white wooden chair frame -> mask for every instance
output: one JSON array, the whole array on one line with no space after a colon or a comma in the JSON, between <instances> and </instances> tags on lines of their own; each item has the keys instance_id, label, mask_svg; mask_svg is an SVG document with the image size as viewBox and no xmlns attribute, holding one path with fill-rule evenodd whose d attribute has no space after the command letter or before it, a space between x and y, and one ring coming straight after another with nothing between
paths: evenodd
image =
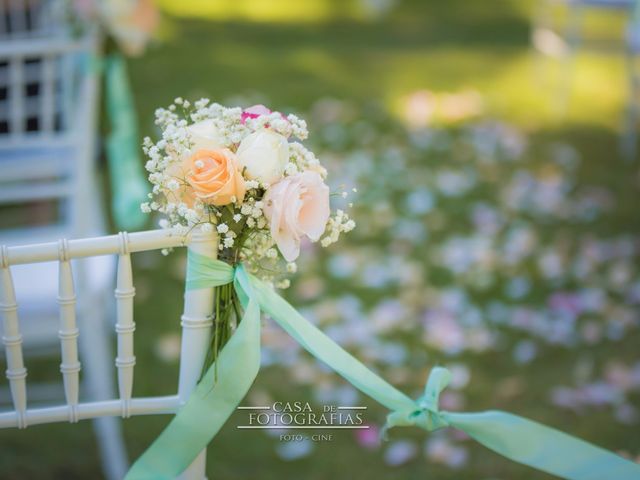
<instances>
[{"instance_id":1,"label":"white wooden chair frame","mask_svg":"<svg viewBox=\"0 0 640 480\"><path fill-rule=\"evenodd\" d=\"M2 246L0 250L0 311L3 317L3 342L6 352L7 367L6 376L10 384L14 410L0 413L0 428L25 428L31 425L67 421L71 423L106 416L118 416L125 418L136 415L173 414L186 401L197 382L204 361L212 325L213 288L185 291L184 313L181 318L182 334L178 392L173 395L137 398L132 396L135 364L133 303L135 292L133 282L130 254L138 252L185 246L197 253L215 258L217 254L217 239L215 234L196 231L185 237L172 230L156 230L107 236L10 247ZM23 357L18 310L10 267L14 265L48 261L59 261L59 334L62 356L60 368L64 385L66 404L42 408L28 408L26 388L27 369ZM117 279L115 288L117 349L115 364L117 371L119 398L83 403L79 397L79 375L81 368L78 353L78 337L82 334L76 322L76 299L70 259L114 254L118 256ZM205 476L205 450L199 456L180 478L202 480Z\"/></svg>"},{"instance_id":2,"label":"white wooden chair frame","mask_svg":"<svg viewBox=\"0 0 640 480\"><path fill-rule=\"evenodd\" d=\"M568 107L573 80L572 76L575 65L575 60L583 35L583 19L586 11L610 11L631 12L635 0L616 0L612 1L602 0L539 0L532 30L534 47L538 49L537 69L539 78L544 78L547 74L543 73L542 63L546 54L536 43L536 37L543 32L556 38L564 47L561 54L561 75L556 98L554 98L559 113L564 115ZM555 7L563 7L567 9L567 17L563 24L559 25L553 20Z\"/></svg>"},{"instance_id":3,"label":"white wooden chair frame","mask_svg":"<svg viewBox=\"0 0 640 480\"><path fill-rule=\"evenodd\" d=\"M24 169L25 158L3 160L2 185L0 192L0 204L43 199L69 200L70 207L65 215L69 219L59 227L59 231L71 231L75 235L86 235L95 234L95 222L89 222L95 212L91 207L95 205L95 135L97 119L97 99L99 95L99 85L97 72L86 72L75 93L80 100L75 104L66 90L71 87L72 79L64 79L63 107L61 111L62 131L55 131L53 127L55 114L53 89L54 61L67 61L65 74L71 75L72 68L70 63L74 54L94 55L98 50L98 38L92 34L80 39L59 38L0 41L0 58L10 64L8 81L11 91L8 116L9 132L0 138L0 156L18 149L45 149L55 147L72 149L75 160L69 168L74 168L63 178L57 178L43 182L42 180L55 175L61 168L60 162L54 162L42 155L26 157L32 165L30 169ZM40 131L26 133L24 124L27 112L22 87L30 78L30 73L23 63L26 58L42 58L42 96L39 108ZM25 189L23 184L27 181L40 181L37 189ZM26 229L48 234L51 227ZM17 231L15 237L19 238L24 232ZM11 180L17 185L10 185Z\"/></svg>"},{"instance_id":4,"label":"white wooden chair frame","mask_svg":"<svg viewBox=\"0 0 640 480\"><path fill-rule=\"evenodd\" d=\"M0 116L7 125L8 132L0 135L0 205L26 203L38 200L55 201L60 207L60 220L52 224L37 226L3 227L0 233L0 243L17 244L36 240L50 241L63 237L85 237L105 234L105 230L96 172L96 140L98 103L100 82L98 68L100 38L95 29L88 29L79 36L72 35L65 20L55 8L60 0L0 0L0 23L4 22L0 28L0 59L7 66L0 71L0 83L9 94L0 111ZM87 274L87 265L79 264L74 270L81 301L76 304L73 288L62 291L63 282L59 284L58 298L61 310L78 311L78 321L85 329L79 343L74 340L74 329L68 325L60 328L62 342L74 346L63 352L65 391L68 401L74 402L73 388L79 388L73 379L79 347L84 360L83 390L94 399L110 398L114 393L113 376L108 375L111 358L106 309L96 309L95 304L108 302L108 291L103 288L112 282L110 275L115 273L115 261L107 267L103 262L101 279L105 283L93 284ZM99 418L93 423L105 475L108 480L119 480L126 471L128 464L120 423L115 418ZM30 355L41 356L57 349L55 333L47 328L55 318L55 311L22 312L22 333L26 333L23 350ZM31 403L39 396L51 397L54 391L49 384L32 384L29 392ZM45 281L38 284L52 286L41 305L52 306L56 295L55 283ZM14 280L21 292L32 294L21 281L26 275L14 271ZM25 87L30 84L37 84L37 96L29 96ZM36 118L36 131L27 131L27 118ZM59 250L66 253L68 244L62 242ZM27 10L36 21L27 21ZM8 396L2 387L3 404ZM61 271L60 278L72 278Z\"/></svg>"}]
</instances>

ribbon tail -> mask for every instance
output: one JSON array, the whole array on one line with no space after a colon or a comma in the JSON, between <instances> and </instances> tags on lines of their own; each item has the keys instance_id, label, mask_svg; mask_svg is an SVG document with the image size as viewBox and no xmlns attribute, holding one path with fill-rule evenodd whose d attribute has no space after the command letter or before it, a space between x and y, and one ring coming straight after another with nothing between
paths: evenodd
<instances>
[{"instance_id":1,"label":"ribbon tail","mask_svg":"<svg viewBox=\"0 0 640 480\"><path fill-rule=\"evenodd\" d=\"M477 441L497 453L514 461L563 478L574 480L598 480L606 478L628 480L640 478L640 465L606 450L552 428L516 415L500 411L486 411L477 413L462 413L440 412L450 425L465 432Z\"/></svg>"},{"instance_id":2,"label":"ribbon tail","mask_svg":"<svg viewBox=\"0 0 640 480\"><path fill-rule=\"evenodd\" d=\"M429 430L448 425L463 431L488 448L512 460L561 477L573 480L593 480L607 478L627 480L640 478L640 466L617 455L554 429L513 414L497 411L474 413L460 413L440 412L441 425L422 424L410 419L410 414L420 406L375 374L305 319L285 300L256 279L252 278L254 289L257 293L262 310L269 314L283 329L313 355L324 362L360 390L394 412L390 414L388 428L395 426L417 425Z\"/></svg>"},{"instance_id":3,"label":"ribbon tail","mask_svg":"<svg viewBox=\"0 0 640 480\"><path fill-rule=\"evenodd\" d=\"M257 375L260 365L260 311L258 303L249 295L244 297L246 302L244 315L238 327L221 352L217 360L217 380L215 376L215 364L211 366L190 397L171 422L143 455L135 463L126 476L126 480L159 479L174 479L187 468L218 432L245 396Z\"/></svg>"},{"instance_id":4,"label":"ribbon tail","mask_svg":"<svg viewBox=\"0 0 640 480\"><path fill-rule=\"evenodd\" d=\"M292 337L314 356L325 363L361 391L391 410L406 410L415 408L414 401L381 378L345 350L302 316L284 299L256 278L252 277L252 284L258 298L262 310L268 314Z\"/></svg>"},{"instance_id":5,"label":"ribbon tail","mask_svg":"<svg viewBox=\"0 0 640 480\"><path fill-rule=\"evenodd\" d=\"M139 141L135 111L124 59L117 54L107 59L105 77L105 84L107 108L111 131L108 136L106 148L111 180L112 200L112 209L115 222L118 228L133 231L141 229L146 224L146 216L140 209L140 204L147 200L148 188L139 153Z\"/></svg>"}]
</instances>

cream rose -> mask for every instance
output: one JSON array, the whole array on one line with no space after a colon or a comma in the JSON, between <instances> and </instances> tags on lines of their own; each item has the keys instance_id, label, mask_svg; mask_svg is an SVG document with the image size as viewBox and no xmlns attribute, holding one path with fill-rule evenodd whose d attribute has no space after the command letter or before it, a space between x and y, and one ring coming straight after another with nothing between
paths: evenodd
<instances>
[{"instance_id":1,"label":"cream rose","mask_svg":"<svg viewBox=\"0 0 640 480\"><path fill-rule=\"evenodd\" d=\"M191 149L192 153L202 149L218 149L222 147L222 141L221 136L212 119L208 119L193 124L186 127L189 138L192 145Z\"/></svg>"},{"instance_id":2,"label":"cream rose","mask_svg":"<svg viewBox=\"0 0 640 480\"><path fill-rule=\"evenodd\" d=\"M236 156L229 149L221 149L213 150L201 149L185 160L182 167L185 174L185 180L193 188L193 194L203 202L219 206L231 203L235 200L238 204L243 201L246 190L244 181L238 167Z\"/></svg>"},{"instance_id":3,"label":"cream rose","mask_svg":"<svg viewBox=\"0 0 640 480\"><path fill-rule=\"evenodd\" d=\"M284 258L291 263L298 257L300 250L300 238L305 235L313 241L317 241L324 232L330 215L329 196L329 189L323 182L321 177L318 173L309 171L286 177L269 188L264 197L264 213L269 222L271 234Z\"/></svg>"},{"instance_id":4,"label":"cream rose","mask_svg":"<svg viewBox=\"0 0 640 480\"><path fill-rule=\"evenodd\" d=\"M289 147L286 137L267 129L263 129L255 132L249 135L242 140L237 151L238 161L242 169L246 168L244 172L247 178L271 184L276 182L282 177L285 165L289 162Z\"/></svg>"}]
</instances>

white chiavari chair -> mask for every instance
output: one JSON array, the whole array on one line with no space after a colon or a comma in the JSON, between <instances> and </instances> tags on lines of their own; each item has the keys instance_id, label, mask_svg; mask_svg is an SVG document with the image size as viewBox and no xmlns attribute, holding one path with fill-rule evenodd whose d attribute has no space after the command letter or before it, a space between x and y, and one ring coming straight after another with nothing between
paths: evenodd
<instances>
[{"instance_id":1,"label":"white chiavari chair","mask_svg":"<svg viewBox=\"0 0 640 480\"><path fill-rule=\"evenodd\" d=\"M638 0L539 0L533 21L532 32L532 43L540 55L537 62L538 78L545 78L549 76L543 73L543 57L550 57L560 61L559 78L557 93L554 104L559 113L563 114L567 111L573 78L573 71L577 52L583 40L583 30L584 16L587 11L596 12L619 12L624 15L630 16Z\"/></svg>"},{"instance_id":2,"label":"white chiavari chair","mask_svg":"<svg viewBox=\"0 0 640 480\"><path fill-rule=\"evenodd\" d=\"M213 288L185 291L184 313L181 319L182 333L178 391L171 395L156 397L134 397L133 393L135 357L133 304L135 292L130 256L138 252L186 246L197 253L215 258L217 254L217 239L213 233L194 232L187 237L178 234L172 230L159 230L73 240L59 240L54 242L8 247L3 245L0 250L0 311L3 317L3 340L7 364L6 376L11 388L13 410L0 412L0 428L25 428L42 423L61 422L75 423L81 420L116 416L126 418L137 415L172 414L184 403L197 383L205 357L212 324ZM28 403L27 386L27 364L24 359L20 315L22 306L17 301L12 272L17 266L52 261L57 263L59 274L59 320L58 324L61 355L60 368L66 403L42 408L31 408ZM76 318L76 294L72 270L77 266L71 262L85 261L96 256L117 256L117 279L114 286L117 345L117 352L111 368L117 371L119 397L115 398L104 398L97 401L85 401L80 394L80 381L83 359L78 349L80 339L92 333L85 330ZM205 452L203 451L181 478L192 480L205 478Z\"/></svg>"},{"instance_id":3,"label":"white chiavari chair","mask_svg":"<svg viewBox=\"0 0 640 480\"><path fill-rule=\"evenodd\" d=\"M106 231L96 165L96 140L99 87L97 64L99 40L94 30L87 29L80 35L73 35L62 14L59 0L0 0L0 244L16 244L57 239L103 235ZM107 308L95 308L106 303L116 266L112 258L96 257L78 266L73 274L80 294L77 306L78 322L86 332L77 344L84 357L83 368L87 375L82 387L92 399L110 397L115 390L114 380L108 375L111 356L108 336L101 333L107 328ZM64 305L69 296L57 289L58 267L54 261L45 263L16 265L11 272L19 301L23 306L21 313L22 349L27 357L45 356L57 351L58 333L56 299L61 297ZM129 466L120 423L114 418L99 418L93 423L106 477L110 479L120 479ZM30 390L31 403L54 401L62 396L62 391L50 384L31 382ZM0 403L10 401L8 389L0 389ZM73 362L63 362L72 377Z\"/></svg>"},{"instance_id":4,"label":"white chiavari chair","mask_svg":"<svg viewBox=\"0 0 640 480\"><path fill-rule=\"evenodd\" d=\"M589 10L596 11L617 11L628 17L627 30L622 34L626 64L626 74L628 82L628 94L626 100L620 138L620 149L623 157L627 160L634 160L637 149L637 132L640 115L640 66L638 65L640 56L640 0L540 0L538 12L534 17L534 24L532 30L532 43L540 55L537 62L537 79L548 78L547 72L543 72L543 57L555 58L560 61L560 70L557 93L554 104L558 113L562 114L566 112L569 101L574 63L578 49L583 40L583 22L585 13ZM560 24L555 19L554 13L559 6L565 9L564 22Z\"/></svg>"}]
</instances>

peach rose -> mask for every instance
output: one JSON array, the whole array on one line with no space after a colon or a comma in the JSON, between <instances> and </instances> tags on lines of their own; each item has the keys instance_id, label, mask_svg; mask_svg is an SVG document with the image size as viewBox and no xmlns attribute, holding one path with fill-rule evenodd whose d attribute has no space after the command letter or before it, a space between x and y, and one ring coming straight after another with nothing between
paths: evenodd
<instances>
[{"instance_id":1,"label":"peach rose","mask_svg":"<svg viewBox=\"0 0 640 480\"><path fill-rule=\"evenodd\" d=\"M265 194L264 201L265 205L264 212L266 217L269 221L271 234L284 258L289 262L293 261L298 257L300 250L300 239L304 234L313 241L317 241L324 232L330 215L329 198L329 190L318 173L310 171L305 172L286 177L270 187Z\"/></svg>"},{"instance_id":2,"label":"peach rose","mask_svg":"<svg viewBox=\"0 0 640 480\"><path fill-rule=\"evenodd\" d=\"M183 166L186 182L193 188L193 192L202 202L219 206L232 203L234 196L238 204L243 201L246 189L244 180L239 170L235 154L227 149L200 149L184 161Z\"/></svg>"}]
</instances>

